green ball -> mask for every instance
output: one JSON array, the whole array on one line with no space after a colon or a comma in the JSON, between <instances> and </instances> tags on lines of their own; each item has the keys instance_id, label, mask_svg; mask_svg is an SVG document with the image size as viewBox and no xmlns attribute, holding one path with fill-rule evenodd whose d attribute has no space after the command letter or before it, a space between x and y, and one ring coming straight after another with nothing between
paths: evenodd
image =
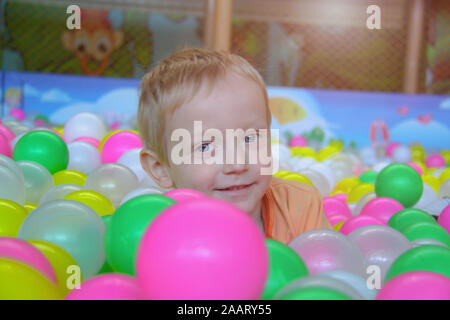
<instances>
[{"instance_id":1,"label":"green ball","mask_svg":"<svg viewBox=\"0 0 450 320\"><path fill-rule=\"evenodd\" d=\"M330 289L321 287L317 287L311 286L313 287L308 287L295 290L284 295L279 298L279 300L352 300L351 298L337 291Z\"/></svg>"},{"instance_id":2,"label":"green ball","mask_svg":"<svg viewBox=\"0 0 450 320\"><path fill-rule=\"evenodd\" d=\"M115 271L131 275L135 275L135 259L139 243L144 233L153 220L165 209L176 202L171 198L157 194L152 194L148 195L143 195L130 199L119 207L112 216L105 232L105 244L106 258L108 263Z\"/></svg>"},{"instance_id":3,"label":"green ball","mask_svg":"<svg viewBox=\"0 0 450 320\"><path fill-rule=\"evenodd\" d=\"M291 281L309 274L306 266L302 260L294 250L280 242L266 238L266 247L268 248L269 256L269 272L264 291L261 297L262 300L268 300L272 299L275 293Z\"/></svg>"},{"instance_id":4,"label":"green ball","mask_svg":"<svg viewBox=\"0 0 450 320\"><path fill-rule=\"evenodd\" d=\"M388 271L384 281L386 282L392 278L400 274L411 271L429 271L439 273L450 277L450 249L441 246L431 245L423 245L425 246L416 247L405 252L394 261Z\"/></svg>"},{"instance_id":5,"label":"green ball","mask_svg":"<svg viewBox=\"0 0 450 320\"><path fill-rule=\"evenodd\" d=\"M412 241L418 239L424 239L424 238L437 240L450 247L450 235L446 229L434 222L429 222L422 221L407 225L399 231L409 240Z\"/></svg>"},{"instance_id":6,"label":"green ball","mask_svg":"<svg viewBox=\"0 0 450 320\"><path fill-rule=\"evenodd\" d=\"M16 161L33 161L42 165L52 174L66 169L69 161L69 152L66 143L56 134L52 132L44 130L38 130L26 133L23 137L19 139L15 146L13 153L13 159Z\"/></svg>"},{"instance_id":7,"label":"green ball","mask_svg":"<svg viewBox=\"0 0 450 320\"><path fill-rule=\"evenodd\" d=\"M368 183L375 184L376 179L377 175L377 172L373 171L368 171L364 173L359 177L359 180L363 183Z\"/></svg>"},{"instance_id":8,"label":"green ball","mask_svg":"<svg viewBox=\"0 0 450 320\"><path fill-rule=\"evenodd\" d=\"M429 222L436 223L435 219L428 213L422 210L414 208L408 208L400 210L396 213L389 219L388 224L391 227L399 231L400 231L408 225L413 224L419 222Z\"/></svg>"},{"instance_id":9,"label":"green ball","mask_svg":"<svg viewBox=\"0 0 450 320\"><path fill-rule=\"evenodd\" d=\"M399 163L395 163L386 167L377 175L375 183L375 192L378 197L386 197L394 199L398 201L406 208L411 207L419 201L423 191L423 183L421 177L415 169L408 165Z\"/></svg>"}]
</instances>

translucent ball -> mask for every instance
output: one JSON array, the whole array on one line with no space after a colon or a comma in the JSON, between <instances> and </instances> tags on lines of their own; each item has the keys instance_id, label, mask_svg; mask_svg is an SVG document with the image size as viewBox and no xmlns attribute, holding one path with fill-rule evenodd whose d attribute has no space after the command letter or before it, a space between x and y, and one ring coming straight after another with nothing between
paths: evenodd
<instances>
[{"instance_id":1,"label":"translucent ball","mask_svg":"<svg viewBox=\"0 0 450 320\"><path fill-rule=\"evenodd\" d=\"M129 200L144 194L163 194L165 191L162 189L154 187L148 187L146 188L139 188L132 191L127 194L122 200L120 204L121 205Z\"/></svg>"},{"instance_id":2,"label":"translucent ball","mask_svg":"<svg viewBox=\"0 0 450 320\"><path fill-rule=\"evenodd\" d=\"M85 182L84 189L98 192L105 196L110 200L114 207L118 207L125 196L127 194L133 190L138 188L139 184L138 179L134 173L128 168L120 164L114 163L108 163L100 166L95 170L89 174Z\"/></svg>"},{"instance_id":3,"label":"translucent ball","mask_svg":"<svg viewBox=\"0 0 450 320\"><path fill-rule=\"evenodd\" d=\"M101 161L100 152L91 144L86 142L80 141L75 141L68 144L69 156L69 163L67 169L79 171L88 174L95 170L95 169L101 165Z\"/></svg>"},{"instance_id":4,"label":"translucent ball","mask_svg":"<svg viewBox=\"0 0 450 320\"><path fill-rule=\"evenodd\" d=\"M44 167L36 162L30 161L18 161L17 164L21 169L23 173L25 183L26 191L26 202L39 203L41 198L50 188L54 186L54 181L52 176L48 170Z\"/></svg>"},{"instance_id":5,"label":"translucent ball","mask_svg":"<svg viewBox=\"0 0 450 320\"><path fill-rule=\"evenodd\" d=\"M45 193L41 198L39 202L39 205L55 200L62 200L66 195L76 191L82 190L84 188L79 185L73 184L61 184L52 187L45 192Z\"/></svg>"},{"instance_id":6,"label":"translucent ball","mask_svg":"<svg viewBox=\"0 0 450 320\"><path fill-rule=\"evenodd\" d=\"M26 196L26 191L23 179L18 176L14 170L2 165L0 167L0 199L5 199L13 201L23 206L25 204Z\"/></svg>"},{"instance_id":7,"label":"translucent ball","mask_svg":"<svg viewBox=\"0 0 450 320\"><path fill-rule=\"evenodd\" d=\"M299 171L299 173L307 177L320 192L322 196L322 197L326 197L330 195L331 189L330 185L327 179L320 173L314 170L306 169Z\"/></svg>"},{"instance_id":8,"label":"translucent ball","mask_svg":"<svg viewBox=\"0 0 450 320\"><path fill-rule=\"evenodd\" d=\"M450 198L450 179L449 179L442 183L439 189L438 196L439 199Z\"/></svg>"},{"instance_id":9,"label":"translucent ball","mask_svg":"<svg viewBox=\"0 0 450 320\"><path fill-rule=\"evenodd\" d=\"M66 123L64 127L64 136L67 142L71 142L77 138L82 137L91 137L101 141L103 137L107 134L107 129L104 123L100 117L92 113L82 112L84 113L79 113L70 118Z\"/></svg>"},{"instance_id":10,"label":"translucent ball","mask_svg":"<svg viewBox=\"0 0 450 320\"><path fill-rule=\"evenodd\" d=\"M406 146L402 145L401 145L394 149L393 153L392 158L394 162L405 163L411 161L412 154L410 148Z\"/></svg>"},{"instance_id":11,"label":"translucent ball","mask_svg":"<svg viewBox=\"0 0 450 320\"><path fill-rule=\"evenodd\" d=\"M144 170L141 165L140 158L140 152L143 148L137 148L129 150L125 153L118 159L117 163L121 164L127 167L133 171L136 175L137 176L139 181L143 181L142 180L147 174Z\"/></svg>"}]
</instances>

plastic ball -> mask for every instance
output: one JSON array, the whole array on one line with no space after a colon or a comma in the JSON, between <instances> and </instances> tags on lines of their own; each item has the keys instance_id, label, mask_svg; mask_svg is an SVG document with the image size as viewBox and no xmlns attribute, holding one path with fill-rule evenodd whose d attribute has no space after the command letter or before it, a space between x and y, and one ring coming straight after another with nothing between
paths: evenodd
<instances>
[{"instance_id":1,"label":"plastic ball","mask_svg":"<svg viewBox=\"0 0 450 320\"><path fill-rule=\"evenodd\" d=\"M101 194L97 192L89 190L80 190L68 194L64 196L64 199L77 201L84 204L88 206L96 212L99 216L110 215L114 213L115 209L110 200Z\"/></svg>"},{"instance_id":2,"label":"plastic ball","mask_svg":"<svg viewBox=\"0 0 450 320\"><path fill-rule=\"evenodd\" d=\"M400 143L396 142L392 142L388 144L386 148L386 155L390 157L392 156L395 149L400 146Z\"/></svg>"},{"instance_id":3,"label":"plastic ball","mask_svg":"<svg viewBox=\"0 0 450 320\"><path fill-rule=\"evenodd\" d=\"M314 149L310 147L293 147L292 146L291 151L292 156L296 156L307 157L315 158L316 153Z\"/></svg>"},{"instance_id":4,"label":"plastic ball","mask_svg":"<svg viewBox=\"0 0 450 320\"><path fill-rule=\"evenodd\" d=\"M104 243L104 233L105 227L103 222L99 216L89 207L81 203L70 200L56 200L44 204L39 207L30 215L26 218L21 227L18 236L19 238L29 240L45 240L59 245L75 258L81 268L83 275L87 278L95 275L102 266L105 260Z\"/></svg>"},{"instance_id":5,"label":"plastic ball","mask_svg":"<svg viewBox=\"0 0 450 320\"><path fill-rule=\"evenodd\" d=\"M168 197L173 199L179 203L186 201L193 200L200 200L206 198L206 196L202 193L196 190L190 189L174 189L164 193L164 196Z\"/></svg>"},{"instance_id":6,"label":"plastic ball","mask_svg":"<svg viewBox=\"0 0 450 320\"><path fill-rule=\"evenodd\" d=\"M368 215L359 215L353 217L345 222L342 226L339 231L340 232L346 235L348 235L355 230L356 230L362 227L372 225L385 225L385 223L381 221L380 220Z\"/></svg>"},{"instance_id":7,"label":"plastic ball","mask_svg":"<svg viewBox=\"0 0 450 320\"><path fill-rule=\"evenodd\" d=\"M108 263L113 269L119 272L134 275L135 269L136 253L138 249L138 245L145 231L155 218L164 210L175 203L175 200L163 195L151 194L153 195L144 195L131 199L119 207L111 218L111 220L105 234L105 242L106 255Z\"/></svg>"},{"instance_id":8,"label":"plastic ball","mask_svg":"<svg viewBox=\"0 0 450 320\"><path fill-rule=\"evenodd\" d=\"M310 299L319 300L363 300L363 296L356 290L345 282L332 277L326 276L323 273L318 275L312 275L300 278L288 284L277 293L274 298L276 300L301 300L305 299L310 300ZM333 299L334 295L328 296L331 292L339 293ZM303 290L314 289L310 292ZM330 289L330 292L326 291Z\"/></svg>"},{"instance_id":9,"label":"plastic ball","mask_svg":"<svg viewBox=\"0 0 450 320\"><path fill-rule=\"evenodd\" d=\"M162 194L165 192L162 189L154 187L148 187L146 188L141 188L135 189L128 193L122 200L120 204L120 206L122 205L129 200L142 195L149 194Z\"/></svg>"},{"instance_id":10,"label":"plastic ball","mask_svg":"<svg viewBox=\"0 0 450 320\"><path fill-rule=\"evenodd\" d=\"M338 228L337 226L339 223L339 229L349 218L348 216L339 214L328 216L327 219L331 226L333 226L333 229L337 231L334 227Z\"/></svg>"},{"instance_id":11,"label":"plastic ball","mask_svg":"<svg viewBox=\"0 0 450 320\"><path fill-rule=\"evenodd\" d=\"M427 157L425 163L428 168L438 168L445 167L445 160L441 154L432 154L428 156Z\"/></svg>"},{"instance_id":12,"label":"plastic ball","mask_svg":"<svg viewBox=\"0 0 450 320\"><path fill-rule=\"evenodd\" d=\"M86 190L92 190L104 195L111 201L114 207L118 207L124 196L134 189L138 188L138 180L135 174L128 168L122 165L114 163L109 163L102 165L88 175L84 186Z\"/></svg>"},{"instance_id":13,"label":"plastic ball","mask_svg":"<svg viewBox=\"0 0 450 320\"><path fill-rule=\"evenodd\" d=\"M450 205L448 205L441 213L437 221L439 225L443 227L450 233Z\"/></svg>"},{"instance_id":14,"label":"plastic ball","mask_svg":"<svg viewBox=\"0 0 450 320\"><path fill-rule=\"evenodd\" d=\"M369 183L362 183L353 188L348 195L347 202L350 203L357 203L360 198L365 195L374 191L375 189L374 185Z\"/></svg>"},{"instance_id":15,"label":"plastic ball","mask_svg":"<svg viewBox=\"0 0 450 320\"><path fill-rule=\"evenodd\" d=\"M322 276L326 276L340 281L346 284L352 288L357 291L362 298L366 300L374 300L378 290L368 288L366 279L362 277L343 270L332 270L321 273Z\"/></svg>"},{"instance_id":16,"label":"plastic ball","mask_svg":"<svg viewBox=\"0 0 450 320\"><path fill-rule=\"evenodd\" d=\"M54 181L52 176L46 168L39 164L35 162L31 161L18 161L17 164L21 169L23 173L26 190L26 201L28 202L39 203L41 198L50 188L54 186Z\"/></svg>"},{"instance_id":17,"label":"plastic ball","mask_svg":"<svg viewBox=\"0 0 450 320\"><path fill-rule=\"evenodd\" d=\"M138 285L137 280L133 277L127 275L110 273L112 274L105 274L99 275L82 282L80 288L81 289L73 289L65 298L65 300L142 300L144 297L142 291Z\"/></svg>"},{"instance_id":18,"label":"plastic ball","mask_svg":"<svg viewBox=\"0 0 450 320\"><path fill-rule=\"evenodd\" d=\"M15 260L4 258L0 258L0 281L1 285L0 296L0 300L57 300L62 299L62 295L54 284L43 274L39 271L25 264Z\"/></svg>"},{"instance_id":19,"label":"plastic ball","mask_svg":"<svg viewBox=\"0 0 450 320\"><path fill-rule=\"evenodd\" d=\"M80 141L75 141L68 144L69 158L68 169L82 172L88 174L95 170L95 169L101 165L101 160L100 153L97 148L90 144L86 142Z\"/></svg>"},{"instance_id":20,"label":"plastic ball","mask_svg":"<svg viewBox=\"0 0 450 320\"><path fill-rule=\"evenodd\" d=\"M414 205L414 208L425 209L429 205L438 200L438 198L437 194L433 189L433 188L426 183L424 183L423 186L423 192L421 197L418 202Z\"/></svg>"},{"instance_id":21,"label":"plastic ball","mask_svg":"<svg viewBox=\"0 0 450 320\"><path fill-rule=\"evenodd\" d=\"M307 142L305 138L303 136L299 135L292 137L289 142L289 147L303 147L307 146Z\"/></svg>"},{"instance_id":22,"label":"plastic ball","mask_svg":"<svg viewBox=\"0 0 450 320\"><path fill-rule=\"evenodd\" d=\"M352 215L355 216L360 214L364 206L370 201L376 198L376 196L375 192L369 192L361 197L357 202L353 209L352 210ZM351 206L351 204L348 205Z\"/></svg>"},{"instance_id":23,"label":"plastic ball","mask_svg":"<svg viewBox=\"0 0 450 320\"><path fill-rule=\"evenodd\" d=\"M290 242L289 245L300 256L307 266L308 270L311 274L316 274L320 272L332 270L345 270L364 277L366 276L364 264L364 258L358 247L344 235L333 230L325 229L314 229L301 234Z\"/></svg>"},{"instance_id":24,"label":"plastic ball","mask_svg":"<svg viewBox=\"0 0 450 320\"><path fill-rule=\"evenodd\" d=\"M214 199L204 199L183 202L170 207L157 217L146 231L140 243L137 258L137 273L138 279L145 292L147 299L258 299L262 294L268 274L269 260L263 234L251 218L232 204Z\"/></svg>"},{"instance_id":25,"label":"plastic ball","mask_svg":"<svg viewBox=\"0 0 450 320\"><path fill-rule=\"evenodd\" d=\"M55 273L57 281L57 285L58 289L63 295L67 294L70 290L67 285L67 281L72 275L66 271L70 268L68 267L77 265L77 263L71 255L65 250L59 246L53 243L47 241L39 240L28 240L28 242L40 251L47 258L51 265ZM82 275L80 275L80 282L82 279Z\"/></svg>"},{"instance_id":26,"label":"plastic ball","mask_svg":"<svg viewBox=\"0 0 450 320\"><path fill-rule=\"evenodd\" d=\"M23 174L21 178L12 170L8 167L4 166L0 166L0 199L5 199L13 201L21 205L24 205L26 198L26 191L23 178Z\"/></svg>"},{"instance_id":27,"label":"plastic ball","mask_svg":"<svg viewBox=\"0 0 450 320\"><path fill-rule=\"evenodd\" d=\"M73 142L80 141L80 142L84 142L88 143L93 146L98 150L98 149L100 142L100 141L92 137L80 137L75 139L74 138Z\"/></svg>"},{"instance_id":28,"label":"plastic ball","mask_svg":"<svg viewBox=\"0 0 450 320\"><path fill-rule=\"evenodd\" d=\"M422 169L418 164L411 162L407 162L406 164L410 166L416 170L419 174L420 175L424 174L423 173L423 170Z\"/></svg>"},{"instance_id":29,"label":"plastic ball","mask_svg":"<svg viewBox=\"0 0 450 320\"><path fill-rule=\"evenodd\" d=\"M0 236L16 237L23 222L27 216L27 211L21 206L15 202L10 200L4 199L0 199Z\"/></svg>"},{"instance_id":30,"label":"plastic ball","mask_svg":"<svg viewBox=\"0 0 450 320\"><path fill-rule=\"evenodd\" d=\"M386 283L376 296L376 300L450 300L450 278L437 273L424 271L410 271L396 276Z\"/></svg>"},{"instance_id":31,"label":"plastic ball","mask_svg":"<svg viewBox=\"0 0 450 320\"><path fill-rule=\"evenodd\" d=\"M16 161L34 161L45 167L51 174L67 168L69 157L68 149L64 141L56 134L48 131L40 130L36 131L32 131L25 134L16 144L13 153L13 159Z\"/></svg>"},{"instance_id":32,"label":"plastic ball","mask_svg":"<svg viewBox=\"0 0 450 320\"><path fill-rule=\"evenodd\" d=\"M393 228L397 230L401 230L408 225L420 222L435 222L434 218L426 212L422 210L414 208L405 208L407 209L400 210L389 219L388 224L391 228Z\"/></svg>"},{"instance_id":33,"label":"plastic ball","mask_svg":"<svg viewBox=\"0 0 450 320\"><path fill-rule=\"evenodd\" d=\"M310 179L303 175L298 173L286 173L288 174L283 174L280 176L279 177L283 179L295 181L303 183L310 185L314 185L313 184Z\"/></svg>"},{"instance_id":34,"label":"plastic ball","mask_svg":"<svg viewBox=\"0 0 450 320\"><path fill-rule=\"evenodd\" d=\"M374 148L369 146L366 146L359 151L359 155L363 163L368 166L373 166L377 161L377 157L376 152Z\"/></svg>"},{"instance_id":35,"label":"plastic ball","mask_svg":"<svg viewBox=\"0 0 450 320\"><path fill-rule=\"evenodd\" d=\"M345 216L349 218L353 216L350 210L346 204L336 199L328 197L323 198L323 210L325 214L327 217L331 217L333 215L337 215L337 214Z\"/></svg>"},{"instance_id":36,"label":"plastic ball","mask_svg":"<svg viewBox=\"0 0 450 320\"><path fill-rule=\"evenodd\" d=\"M317 164L313 164L309 169L316 171L323 175L327 180L327 183L328 181L330 187L330 191L333 189L336 184L337 183L336 178L333 172L329 166L323 163L315 163Z\"/></svg>"},{"instance_id":37,"label":"plastic ball","mask_svg":"<svg viewBox=\"0 0 450 320\"><path fill-rule=\"evenodd\" d=\"M25 110L23 110L19 108L14 108L9 111L9 115L10 115L16 118L17 120L22 121L25 119L26 115L24 111Z\"/></svg>"},{"instance_id":38,"label":"plastic ball","mask_svg":"<svg viewBox=\"0 0 450 320\"><path fill-rule=\"evenodd\" d=\"M86 174L82 173L82 172L74 170L61 170L53 175L53 177L55 185L68 184L74 184L82 186L84 186L86 178L87 178Z\"/></svg>"},{"instance_id":39,"label":"plastic ball","mask_svg":"<svg viewBox=\"0 0 450 320\"><path fill-rule=\"evenodd\" d=\"M439 273L444 275L450 278L450 249L445 247L432 245L426 245L410 249L405 252L396 259L389 269L384 281L386 282L400 274L412 271L429 271Z\"/></svg>"},{"instance_id":40,"label":"plastic ball","mask_svg":"<svg viewBox=\"0 0 450 320\"><path fill-rule=\"evenodd\" d=\"M140 137L137 133L130 131L123 131L116 132L116 133L112 135L103 143L101 153L101 159L102 163L106 163L117 162L122 155L128 151L138 148L144 148Z\"/></svg>"},{"instance_id":41,"label":"plastic ball","mask_svg":"<svg viewBox=\"0 0 450 320\"><path fill-rule=\"evenodd\" d=\"M411 207L419 201L423 191L422 179L415 169L405 164L391 164L382 170L378 175L375 184L375 191L378 197L386 197L394 199L400 202L405 207Z\"/></svg>"},{"instance_id":42,"label":"plastic ball","mask_svg":"<svg viewBox=\"0 0 450 320\"><path fill-rule=\"evenodd\" d=\"M447 169L444 169L441 173L439 177L440 184L443 184L445 181L450 180L450 168L445 168Z\"/></svg>"},{"instance_id":43,"label":"plastic ball","mask_svg":"<svg viewBox=\"0 0 450 320\"><path fill-rule=\"evenodd\" d=\"M54 270L50 263L45 256L37 249L26 241L10 237L0 237L0 258L6 258L10 259L15 260L28 265L39 271L43 274L48 277L49 280L56 284L57 282Z\"/></svg>"},{"instance_id":44,"label":"plastic ball","mask_svg":"<svg viewBox=\"0 0 450 320\"><path fill-rule=\"evenodd\" d=\"M38 204L33 203L29 202L26 202L24 206L24 207L28 213L28 214L38 207Z\"/></svg>"},{"instance_id":45,"label":"plastic ball","mask_svg":"<svg viewBox=\"0 0 450 320\"><path fill-rule=\"evenodd\" d=\"M142 180L147 174L144 170L141 165L140 158L140 152L143 148L137 148L129 150L122 155L120 157L117 161L117 163L121 164L127 167L133 171L136 175L137 176L139 181L143 181Z\"/></svg>"},{"instance_id":46,"label":"plastic ball","mask_svg":"<svg viewBox=\"0 0 450 320\"><path fill-rule=\"evenodd\" d=\"M412 158L414 161L423 162L425 161L425 152L422 146L418 145L411 146Z\"/></svg>"},{"instance_id":47,"label":"plastic ball","mask_svg":"<svg viewBox=\"0 0 450 320\"><path fill-rule=\"evenodd\" d=\"M39 202L39 205L55 200L60 200L64 199L64 196L70 193L81 190L82 188L81 186L73 184L60 184L62 185L58 185L54 186L47 191L41 198Z\"/></svg>"},{"instance_id":48,"label":"plastic ball","mask_svg":"<svg viewBox=\"0 0 450 320\"><path fill-rule=\"evenodd\" d=\"M386 161L379 162L374 165L372 169L374 171L379 173L380 172L384 169L391 164L391 161L386 160Z\"/></svg>"},{"instance_id":49,"label":"plastic ball","mask_svg":"<svg viewBox=\"0 0 450 320\"><path fill-rule=\"evenodd\" d=\"M358 178L354 177L349 177L351 178L346 178L339 181L335 187L335 190L338 190L348 194L354 188L360 184L361 184Z\"/></svg>"},{"instance_id":50,"label":"plastic ball","mask_svg":"<svg viewBox=\"0 0 450 320\"><path fill-rule=\"evenodd\" d=\"M440 246L447 247L445 244L437 240L433 239L421 238L422 239L417 239L410 242L412 248L418 247L426 245L435 245Z\"/></svg>"},{"instance_id":51,"label":"plastic ball","mask_svg":"<svg viewBox=\"0 0 450 320\"><path fill-rule=\"evenodd\" d=\"M0 166L3 166L9 169L15 173L22 183L24 183L24 178L23 173L21 169L17 164L15 161L8 157L0 154ZM1 199L1 195L0 197Z\"/></svg>"},{"instance_id":52,"label":"plastic ball","mask_svg":"<svg viewBox=\"0 0 450 320\"><path fill-rule=\"evenodd\" d=\"M319 161L323 161L330 158L332 155L337 153L340 151L337 147L331 146L330 145L323 148L317 153L316 158Z\"/></svg>"},{"instance_id":53,"label":"plastic ball","mask_svg":"<svg viewBox=\"0 0 450 320\"><path fill-rule=\"evenodd\" d=\"M375 265L379 267L381 271L381 275L383 280L391 265L401 254L410 249L410 243L406 237L396 230L382 225L366 225L352 232L348 235L349 239L357 245L364 256L368 266Z\"/></svg>"},{"instance_id":54,"label":"plastic ball","mask_svg":"<svg viewBox=\"0 0 450 320\"><path fill-rule=\"evenodd\" d=\"M450 198L450 179L441 184L441 185L439 189L438 196L439 199Z\"/></svg>"},{"instance_id":55,"label":"plastic ball","mask_svg":"<svg viewBox=\"0 0 450 320\"><path fill-rule=\"evenodd\" d=\"M409 147L401 145L394 149L394 150L392 154L392 158L394 162L401 163L405 163L410 162L412 157L412 153Z\"/></svg>"},{"instance_id":56,"label":"plastic ball","mask_svg":"<svg viewBox=\"0 0 450 320\"><path fill-rule=\"evenodd\" d=\"M15 138L15 134L14 133L11 129L6 126L5 126L0 123L0 135L3 135L9 143Z\"/></svg>"},{"instance_id":57,"label":"plastic ball","mask_svg":"<svg viewBox=\"0 0 450 320\"><path fill-rule=\"evenodd\" d=\"M392 216L399 211L404 209L403 205L397 201L391 198L379 197L380 198L375 198L369 201L362 209L360 213L362 215L368 215L373 217L385 223L387 223Z\"/></svg>"},{"instance_id":58,"label":"plastic ball","mask_svg":"<svg viewBox=\"0 0 450 320\"><path fill-rule=\"evenodd\" d=\"M447 230L438 224L434 222L430 222L420 221L422 222L417 222L406 226L399 230L402 233L411 241L422 238L433 239L437 240L443 243L450 248L450 235Z\"/></svg>"},{"instance_id":59,"label":"plastic ball","mask_svg":"<svg viewBox=\"0 0 450 320\"><path fill-rule=\"evenodd\" d=\"M353 174L351 165L344 161L331 161L329 165L330 168L333 172L336 178L336 181L340 181L343 179L352 177Z\"/></svg>"},{"instance_id":60,"label":"plastic ball","mask_svg":"<svg viewBox=\"0 0 450 320\"><path fill-rule=\"evenodd\" d=\"M6 137L0 132L0 155L4 155L11 158L12 152L10 144L10 143Z\"/></svg>"},{"instance_id":61,"label":"plastic ball","mask_svg":"<svg viewBox=\"0 0 450 320\"><path fill-rule=\"evenodd\" d=\"M377 173L378 172L372 171L366 171L366 172L362 174L359 178L359 179L361 182L362 183L369 183L374 184L376 179Z\"/></svg>"},{"instance_id":62,"label":"plastic ball","mask_svg":"<svg viewBox=\"0 0 450 320\"><path fill-rule=\"evenodd\" d=\"M100 141L107 133L107 129L104 123L99 116L91 113L87 113L79 113L70 118L66 123L64 127L64 135L67 142L71 142L78 138L83 137L89 137L94 138Z\"/></svg>"},{"instance_id":63,"label":"plastic ball","mask_svg":"<svg viewBox=\"0 0 450 320\"><path fill-rule=\"evenodd\" d=\"M345 204L347 203L347 194L343 193L339 193L341 194L336 194L331 197L335 199L339 201L340 201Z\"/></svg>"},{"instance_id":64,"label":"plastic ball","mask_svg":"<svg viewBox=\"0 0 450 320\"><path fill-rule=\"evenodd\" d=\"M299 171L299 173L307 177L320 192L322 196L322 197L326 197L330 195L331 189L330 183L328 181L322 174L314 170L306 169Z\"/></svg>"},{"instance_id":65,"label":"plastic ball","mask_svg":"<svg viewBox=\"0 0 450 320\"><path fill-rule=\"evenodd\" d=\"M427 184L431 187L432 187L436 194L440 191L439 190L441 184L438 178L432 175L428 174L423 174L422 177L423 182Z\"/></svg>"},{"instance_id":66,"label":"plastic ball","mask_svg":"<svg viewBox=\"0 0 450 320\"><path fill-rule=\"evenodd\" d=\"M290 282L298 278L308 275L308 271L305 264L297 254L289 247L280 242L270 239L266 239L266 244L269 254L269 272L264 291L260 299L267 300L272 299L276 292Z\"/></svg>"}]
</instances>

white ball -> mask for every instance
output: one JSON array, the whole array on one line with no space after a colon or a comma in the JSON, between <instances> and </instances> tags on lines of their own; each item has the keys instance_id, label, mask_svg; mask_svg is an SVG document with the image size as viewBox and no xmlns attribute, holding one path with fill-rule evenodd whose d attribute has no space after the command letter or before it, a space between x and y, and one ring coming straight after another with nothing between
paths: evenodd
<instances>
[{"instance_id":1,"label":"white ball","mask_svg":"<svg viewBox=\"0 0 450 320\"><path fill-rule=\"evenodd\" d=\"M83 189L84 188L79 185L73 184L61 184L52 187L46 191L46 192L41 198L39 202L39 205L55 200L63 200L66 195L73 192L79 191Z\"/></svg>"},{"instance_id":2,"label":"white ball","mask_svg":"<svg viewBox=\"0 0 450 320\"><path fill-rule=\"evenodd\" d=\"M424 209L430 204L438 199L437 195L433 188L426 183L423 183L423 192L421 197L418 202L414 205L414 208L422 209L423 210Z\"/></svg>"},{"instance_id":3,"label":"white ball","mask_svg":"<svg viewBox=\"0 0 450 320\"><path fill-rule=\"evenodd\" d=\"M442 183L439 189L438 196L439 199L450 198L450 179L449 179Z\"/></svg>"},{"instance_id":4,"label":"white ball","mask_svg":"<svg viewBox=\"0 0 450 320\"><path fill-rule=\"evenodd\" d=\"M18 161L17 164L21 169L23 173L25 183L26 193L26 202L39 203L41 198L50 188L54 186L54 181L52 176L48 170L43 166L35 162L31 161Z\"/></svg>"},{"instance_id":5,"label":"white ball","mask_svg":"<svg viewBox=\"0 0 450 320\"><path fill-rule=\"evenodd\" d=\"M79 171L88 174L95 170L95 169L101 165L101 157L100 153L97 148L89 143L82 141L75 141L67 144L69 155L69 161L67 169Z\"/></svg>"},{"instance_id":6,"label":"white ball","mask_svg":"<svg viewBox=\"0 0 450 320\"><path fill-rule=\"evenodd\" d=\"M137 148L129 150L125 153L118 159L117 163L121 164L127 167L133 171L136 175L137 176L139 181L143 181L142 180L147 174L144 170L141 165L140 158L140 152L143 148Z\"/></svg>"},{"instance_id":7,"label":"white ball","mask_svg":"<svg viewBox=\"0 0 450 320\"><path fill-rule=\"evenodd\" d=\"M165 191L163 189L154 187L152 188L148 187L146 188L139 188L132 191L127 194L122 200L120 204L121 205L131 199L142 195L151 194L163 194Z\"/></svg>"},{"instance_id":8,"label":"white ball","mask_svg":"<svg viewBox=\"0 0 450 320\"><path fill-rule=\"evenodd\" d=\"M412 154L410 148L406 146L402 145L401 145L394 149L392 156L393 161L396 162L401 163L405 163L411 161L411 158Z\"/></svg>"},{"instance_id":9,"label":"white ball","mask_svg":"<svg viewBox=\"0 0 450 320\"><path fill-rule=\"evenodd\" d=\"M0 199L5 199L13 201L23 206L25 203L26 195L26 191L23 178L22 179L16 174L14 170L6 166L0 165Z\"/></svg>"},{"instance_id":10,"label":"white ball","mask_svg":"<svg viewBox=\"0 0 450 320\"><path fill-rule=\"evenodd\" d=\"M329 166L322 163L315 163L309 168L312 170L314 170L322 174L326 178L329 183L331 190L335 187L336 183L337 183L336 178L332 170Z\"/></svg>"},{"instance_id":11,"label":"white ball","mask_svg":"<svg viewBox=\"0 0 450 320\"><path fill-rule=\"evenodd\" d=\"M375 164L377 165L373 166L372 170L376 172L380 172L382 170L390 164L391 164L391 162L386 160L387 161L383 161Z\"/></svg>"},{"instance_id":12,"label":"white ball","mask_svg":"<svg viewBox=\"0 0 450 320\"><path fill-rule=\"evenodd\" d=\"M322 197L326 197L330 195L331 189L330 185L325 177L320 173L314 170L309 169L305 169L298 172L301 174L307 177L320 192L322 196Z\"/></svg>"},{"instance_id":13,"label":"white ball","mask_svg":"<svg viewBox=\"0 0 450 320\"><path fill-rule=\"evenodd\" d=\"M365 165L372 166L376 164L377 160L376 154L376 150L372 147L370 146L366 146L360 150L359 155L362 161Z\"/></svg>"},{"instance_id":14,"label":"white ball","mask_svg":"<svg viewBox=\"0 0 450 320\"><path fill-rule=\"evenodd\" d=\"M67 142L71 142L76 139L80 137L91 137L101 141L103 137L107 134L107 129L104 123L100 117L92 113L85 112L77 114L70 118L66 123L64 127L64 137Z\"/></svg>"}]
</instances>

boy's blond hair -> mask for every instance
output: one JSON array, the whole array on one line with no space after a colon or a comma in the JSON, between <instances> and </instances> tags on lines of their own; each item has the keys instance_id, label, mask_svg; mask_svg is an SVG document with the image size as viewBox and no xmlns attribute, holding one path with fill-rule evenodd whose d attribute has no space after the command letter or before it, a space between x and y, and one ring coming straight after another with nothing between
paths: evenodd
<instances>
[{"instance_id":1,"label":"boy's blond hair","mask_svg":"<svg viewBox=\"0 0 450 320\"><path fill-rule=\"evenodd\" d=\"M268 96L264 81L259 73L250 63L240 56L226 52L207 49L195 48L180 51L168 57L161 62L150 72L145 75L140 85L140 93L138 113L138 129L144 143L144 147L155 152L161 162L168 164L167 153L164 146L164 133L167 116L172 114L182 104L190 101L195 95L203 83L207 84L210 90L227 71L233 71L240 75L256 82L263 92L267 111L268 127L270 129L271 115L268 103Z\"/></svg>"}]
</instances>

